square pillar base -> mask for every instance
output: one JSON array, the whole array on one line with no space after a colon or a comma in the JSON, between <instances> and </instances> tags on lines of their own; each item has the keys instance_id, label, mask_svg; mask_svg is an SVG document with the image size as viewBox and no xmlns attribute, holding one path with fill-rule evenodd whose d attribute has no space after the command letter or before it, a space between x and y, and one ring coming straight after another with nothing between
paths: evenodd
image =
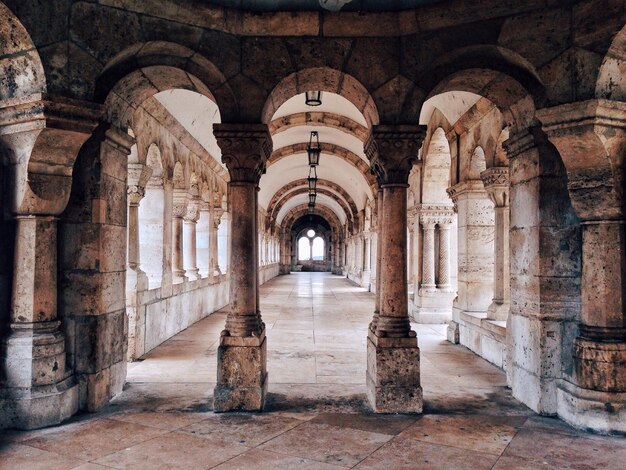
<instances>
[{"instance_id":1,"label":"square pillar base","mask_svg":"<svg viewBox=\"0 0 626 470\"><path fill-rule=\"evenodd\" d=\"M422 413L423 407L423 400L422 389L420 385L420 355L417 343L417 338L379 338L371 332L368 336L367 357L367 396L375 413Z\"/></svg>"},{"instance_id":2,"label":"square pillar base","mask_svg":"<svg viewBox=\"0 0 626 470\"><path fill-rule=\"evenodd\" d=\"M36 387L24 390L6 389L0 394L0 429L15 428L22 430L31 430L60 424L78 412L79 404L79 387L74 383L73 378L69 377L62 382L54 385Z\"/></svg>"},{"instance_id":3,"label":"square pillar base","mask_svg":"<svg viewBox=\"0 0 626 470\"><path fill-rule=\"evenodd\" d=\"M572 426L587 432L592 431L604 434L626 434L626 393L614 393L584 389L565 380L560 380L557 389L557 410L558 416Z\"/></svg>"},{"instance_id":4,"label":"square pillar base","mask_svg":"<svg viewBox=\"0 0 626 470\"><path fill-rule=\"evenodd\" d=\"M249 337L245 338L222 336L218 350L218 365L217 384L214 390L214 402L213 406L215 412L239 411L263 411L267 389L267 357L265 332L259 337Z\"/></svg>"}]
</instances>

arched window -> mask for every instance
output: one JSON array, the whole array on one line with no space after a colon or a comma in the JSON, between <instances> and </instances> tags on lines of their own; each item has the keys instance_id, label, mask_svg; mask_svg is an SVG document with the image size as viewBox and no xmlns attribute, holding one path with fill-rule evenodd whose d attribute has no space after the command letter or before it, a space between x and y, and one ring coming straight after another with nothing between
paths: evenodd
<instances>
[{"instance_id":1,"label":"arched window","mask_svg":"<svg viewBox=\"0 0 626 470\"><path fill-rule=\"evenodd\" d=\"M312 260L319 261L323 261L324 259L325 244L323 238L318 236L318 237L314 238L312 245Z\"/></svg>"},{"instance_id":2,"label":"arched window","mask_svg":"<svg viewBox=\"0 0 626 470\"><path fill-rule=\"evenodd\" d=\"M301 237L298 242L298 261L308 260L312 259L311 258L311 246L309 238L305 237Z\"/></svg>"}]
</instances>

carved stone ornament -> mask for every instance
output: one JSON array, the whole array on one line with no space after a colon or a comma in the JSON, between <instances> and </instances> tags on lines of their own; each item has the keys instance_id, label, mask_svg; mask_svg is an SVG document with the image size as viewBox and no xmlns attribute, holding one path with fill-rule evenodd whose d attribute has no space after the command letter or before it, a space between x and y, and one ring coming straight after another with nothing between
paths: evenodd
<instances>
[{"instance_id":1,"label":"carved stone ornament","mask_svg":"<svg viewBox=\"0 0 626 470\"><path fill-rule=\"evenodd\" d=\"M266 125L262 124L214 124L214 134L222 153L222 161L226 166L229 172L231 182L246 182L258 184L261 176L265 171L265 164L272 151L272 140Z\"/></svg>"},{"instance_id":2,"label":"carved stone ornament","mask_svg":"<svg viewBox=\"0 0 626 470\"><path fill-rule=\"evenodd\" d=\"M376 177L379 186L387 184L408 184L409 173L418 157L418 153L425 135L425 126L411 125L399 125L395 126L379 125L374 127L372 133L364 145L364 151L370 162L372 170Z\"/></svg>"}]
</instances>

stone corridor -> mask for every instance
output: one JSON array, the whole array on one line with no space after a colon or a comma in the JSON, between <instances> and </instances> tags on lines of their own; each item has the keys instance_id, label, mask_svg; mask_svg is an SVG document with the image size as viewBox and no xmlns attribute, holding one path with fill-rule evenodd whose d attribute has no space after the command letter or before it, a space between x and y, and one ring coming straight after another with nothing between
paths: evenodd
<instances>
[{"instance_id":1,"label":"stone corridor","mask_svg":"<svg viewBox=\"0 0 626 470\"><path fill-rule=\"evenodd\" d=\"M100 413L78 415L61 426L29 432L7 431L0 435L0 469L194 468L315 469L350 468L542 468L619 469L626 460L626 439L578 432L559 420L538 416L512 398L502 371L464 348L445 341L445 326L413 324L421 351L421 377L424 394L424 415L372 415L365 395L366 345L367 327L373 311L374 296L344 278L326 273L296 273L269 281L260 288L261 311L267 327L269 387L265 413L214 414L209 407L216 379L216 351L226 315L220 312L205 318L150 352L140 361L129 364L126 390Z\"/></svg>"}]
</instances>

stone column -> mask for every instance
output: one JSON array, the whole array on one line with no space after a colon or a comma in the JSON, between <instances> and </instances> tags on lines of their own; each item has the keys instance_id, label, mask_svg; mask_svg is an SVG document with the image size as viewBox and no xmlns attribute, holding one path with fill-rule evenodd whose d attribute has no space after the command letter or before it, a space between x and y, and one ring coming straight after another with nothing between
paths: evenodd
<instances>
[{"instance_id":1,"label":"stone column","mask_svg":"<svg viewBox=\"0 0 626 470\"><path fill-rule=\"evenodd\" d=\"M376 255L377 259L376 264L376 285L375 306L373 319L369 326L371 332L375 332L377 325L380 309L381 282L382 256L382 246L384 238L383 208L384 200L384 195L383 190L379 185L377 192L377 251Z\"/></svg>"},{"instance_id":2,"label":"stone column","mask_svg":"<svg viewBox=\"0 0 626 470\"><path fill-rule=\"evenodd\" d=\"M427 292L434 292L436 288L435 277L435 231L436 225L435 221L426 216L421 215L420 219L423 229L423 247L422 270L422 280L421 289Z\"/></svg>"},{"instance_id":3,"label":"stone column","mask_svg":"<svg viewBox=\"0 0 626 470\"><path fill-rule=\"evenodd\" d=\"M511 300L506 332L506 365L507 379L514 397L538 413L557 414L557 384L561 378L573 369L572 345L580 303L580 226L568 195L566 170L555 147L549 143L540 129L533 127L512 134L504 144L509 158L511 220L510 225L510 266Z\"/></svg>"},{"instance_id":4,"label":"stone column","mask_svg":"<svg viewBox=\"0 0 626 470\"><path fill-rule=\"evenodd\" d=\"M624 192L626 177L626 103L606 100L592 100L584 102L567 104L537 111L537 116L549 139L559 151L567 171L569 196L582 225L582 287L579 332L573 343L574 361L574 373L570 380L563 380L559 384L557 409L559 416L579 428L589 428L604 432L626 433L626 214Z\"/></svg>"},{"instance_id":5,"label":"stone column","mask_svg":"<svg viewBox=\"0 0 626 470\"><path fill-rule=\"evenodd\" d=\"M437 288L447 292L451 292L452 288L450 276L450 265L451 261L450 244L450 231L452 220L440 221L437 226L439 230L439 262L438 271Z\"/></svg>"},{"instance_id":6,"label":"stone column","mask_svg":"<svg viewBox=\"0 0 626 470\"><path fill-rule=\"evenodd\" d=\"M421 282L420 261L420 219L419 212L415 209L413 217L413 230L411 231L412 237L412 245L413 249L411 263L413 266L413 282L414 302L419 294L419 287Z\"/></svg>"},{"instance_id":7,"label":"stone column","mask_svg":"<svg viewBox=\"0 0 626 470\"><path fill-rule=\"evenodd\" d=\"M491 304L488 308L488 318L494 320L507 320L510 306L509 236L510 218L509 193L509 167L493 167L481 172L481 178L488 195L494 205L495 221L494 252L494 276L493 299Z\"/></svg>"},{"instance_id":8,"label":"stone column","mask_svg":"<svg viewBox=\"0 0 626 470\"><path fill-rule=\"evenodd\" d=\"M187 196L185 191L175 189L173 197L172 230L172 267L173 283L180 283L188 279L185 275L184 264L184 256L183 219L187 212Z\"/></svg>"},{"instance_id":9,"label":"stone column","mask_svg":"<svg viewBox=\"0 0 626 470\"><path fill-rule=\"evenodd\" d=\"M140 309L138 292L148 290L148 277L140 267L139 210L139 204L144 196L144 188L139 185L139 178L135 178L134 169L129 163L129 182L137 183L129 185L127 190L128 200L128 244L126 278L126 314L128 318L128 359L133 360L140 356L143 351L144 334Z\"/></svg>"},{"instance_id":10,"label":"stone column","mask_svg":"<svg viewBox=\"0 0 626 470\"><path fill-rule=\"evenodd\" d=\"M192 281L200 279L199 270L197 263L197 250L196 246L197 242L196 238L197 236L197 223L200 214L199 209L199 200L197 197L193 197L188 200L187 210L183 218L184 222L184 251L183 255L184 269L187 277Z\"/></svg>"},{"instance_id":11,"label":"stone column","mask_svg":"<svg viewBox=\"0 0 626 470\"><path fill-rule=\"evenodd\" d=\"M214 277L220 276L222 274L219 266L218 257L218 231L221 221L221 217L224 211L220 206L215 206L211 212L210 219L210 233L209 237L210 253L210 271Z\"/></svg>"},{"instance_id":12,"label":"stone column","mask_svg":"<svg viewBox=\"0 0 626 470\"><path fill-rule=\"evenodd\" d=\"M199 205L199 216L196 228L197 240L197 250L200 254L197 258L197 262L199 270L199 275L203 278L213 279L213 272L211 269L211 255L210 234L211 232L210 207L208 202L203 200Z\"/></svg>"},{"instance_id":13,"label":"stone column","mask_svg":"<svg viewBox=\"0 0 626 470\"><path fill-rule=\"evenodd\" d=\"M79 408L79 388L72 374L71 362L66 357L66 335L61 327L58 304L59 296L57 278L58 269L57 218L66 208L72 185L72 169L79 151L97 124L99 109L80 106L78 102L70 103L52 102L35 95L32 102L20 100L15 107L7 105L0 110L0 119L3 123L0 138L6 165L8 187L2 189L6 197L6 215L12 215L15 220L14 256L9 321L8 327L0 347L0 359L3 372L0 400L0 428L13 427L23 429L32 429L57 424L73 415Z\"/></svg>"},{"instance_id":14,"label":"stone column","mask_svg":"<svg viewBox=\"0 0 626 470\"><path fill-rule=\"evenodd\" d=\"M228 184L232 222L230 260L230 305L224 330L221 335L218 353L218 371L217 384L214 391L214 411L219 412L235 410L263 410L267 387L265 326L261 319L258 303L258 261L256 252L257 226L257 187L267 159L272 149L272 141L266 125L254 124L214 124L214 132L222 152L222 160L229 172L230 180Z\"/></svg>"},{"instance_id":15,"label":"stone column","mask_svg":"<svg viewBox=\"0 0 626 470\"><path fill-rule=\"evenodd\" d=\"M371 236L370 231L363 233L362 240L363 238L363 272L362 281L363 287L365 287L369 290L371 267Z\"/></svg>"},{"instance_id":16,"label":"stone column","mask_svg":"<svg viewBox=\"0 0 626 470\"><path fill-rule=\"evenodd\" d=\"M421 127L409 125L395 126L374 126L373 132L363 148L377 177L378 184L383 193L383 214L382 223L385 227L381 250L382 258L380 265L381 289L378 319L374 331L370 330L368 336L368 352L367 383L368 397L375 412L422 412L422 390L420 384L419 350L415 331L411 331L408 313L407 269L407 199L408 177L425 133Z\"/></svg>"}]
</instances>

